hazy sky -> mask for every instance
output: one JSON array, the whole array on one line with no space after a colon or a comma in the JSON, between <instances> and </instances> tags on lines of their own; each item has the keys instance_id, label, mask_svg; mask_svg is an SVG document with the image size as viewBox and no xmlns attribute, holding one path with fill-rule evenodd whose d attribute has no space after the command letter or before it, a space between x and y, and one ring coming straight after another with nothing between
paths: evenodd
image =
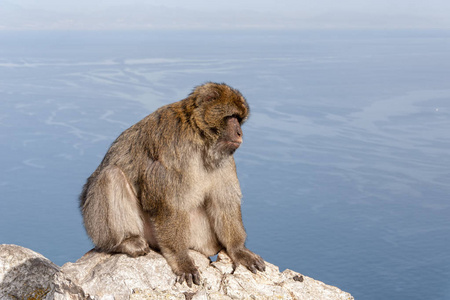
<instances>
[{"instance_id":1,"label":"hazy sky","mask_svg":"<svg viewBox=\"0 0 450 300\"><path fill-rule=\"evenodd\" d=\"M279 0L226 0L220 1L190 0L25 0L0 0L0 29L106 29L129 28L445 28L450 29L450 0Z\"/></svg>"}]
</instances>

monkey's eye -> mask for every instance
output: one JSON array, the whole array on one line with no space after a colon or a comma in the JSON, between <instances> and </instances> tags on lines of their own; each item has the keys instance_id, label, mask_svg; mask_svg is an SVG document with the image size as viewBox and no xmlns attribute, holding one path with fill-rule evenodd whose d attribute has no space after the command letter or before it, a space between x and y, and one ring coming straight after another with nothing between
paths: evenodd
<instances>
[{"instance_id":1,"label":"monkey's eye","mask_svg":"<svg viewBox=\"0 0 450 300\"><path fill-rule=\"evenodd\" d=\"M232 118L236 118L240 124L242 121L241 115L240 117L238 114L234 114L232 115L227 117L226 119Z\"/></svg>"}]
</instances>

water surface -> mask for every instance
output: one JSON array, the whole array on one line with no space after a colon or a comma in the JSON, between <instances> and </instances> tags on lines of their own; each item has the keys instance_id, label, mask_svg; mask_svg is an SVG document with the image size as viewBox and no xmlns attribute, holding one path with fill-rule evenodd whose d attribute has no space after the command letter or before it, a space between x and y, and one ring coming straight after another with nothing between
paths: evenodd
<instances>
[{"instance_id":1,"label":"water surface","mask_svg":"<svg viewBox=\"0 0 450 300\"><path fill-rule=\"evenodd\" d=\"M59 265L76 260L92 247L83 229L77 199L85 180L100 162L111 142L124 130L160 106L184 98L195 86L207 81L225 82L242 91L251 106L251 117L243 127L245 142L235 155L244 196L243 205L244 222L248 233L247 246L281 269L289 268L352 293L358 299L448 299L450 295L450 153L450 32L385 31L207 32L137 32L0 32L0 189L0 243L12 243L27 247L41 253Z\"/></svg>"}]
</instances>

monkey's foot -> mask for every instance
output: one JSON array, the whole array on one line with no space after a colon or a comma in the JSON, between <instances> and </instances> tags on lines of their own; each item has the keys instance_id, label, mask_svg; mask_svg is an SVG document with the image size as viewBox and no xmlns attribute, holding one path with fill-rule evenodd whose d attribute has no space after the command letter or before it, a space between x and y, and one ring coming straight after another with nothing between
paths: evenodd
<instances>
[{"instance_id":1,"label":"monkey's foot","mask_svg":"<svg viewBox=\"0 0 450 300\"><path fill-rule=\"evenodd\" d=\"M136 257L145 255L149 253L150 249L147 243L142 237L138 236L134 236L126 239L118 246L116 247L115 252L124 253L132 257Z\"/></svg>"},{"instance_id":2,"label":"monkey's foot","mask_svg":"<svg viewBox=\"0 0 450 300\"><path fill-rule=\"evenodd\" d=\"M182 260L177 260L177 271L174 273L178 276L176 281L182 285L185 280L186 282L187 286L192 287L192 283L197 284L195 285L200 285L200 276L198 270L192 261L191 258L189 258Z\"/></svg>"},{"instance_id":3,"label":"monkey's foot","mask_svg":"<svg viewBox=\"0 0 450 300\"><path fill-rule=\"evenodd\" d=\"M252 272L255 273L258 271L264 272L265 270L265 262L260 256L245 248L237 250L230 254L230 256L234 263L235 268L240 264L244 265L247 268Z\"/></svg>"},{"instance_id":4,"label":"monkey's foot","mask_svg":"<svg viewBox=\"0 0 450 300\"><path fill-rule=\"evenodd\" d=\"M200 285L200 276L198 270L197 270L192 273L182 273L182 274L177 276L177 280L176 281L181 284L185 281L189 287L192 287L192 283L197 284L195 285Z\"/></svg>"}]
</instances>

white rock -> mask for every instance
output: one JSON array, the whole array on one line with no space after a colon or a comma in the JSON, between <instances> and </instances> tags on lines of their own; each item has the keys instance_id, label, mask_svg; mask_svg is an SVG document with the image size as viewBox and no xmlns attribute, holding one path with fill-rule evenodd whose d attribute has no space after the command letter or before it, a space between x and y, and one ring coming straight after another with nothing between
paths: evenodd
<instances>
[{"instance_id":1,"label":"white rock","mask_svg":"<svg viewBox=\"0 0 450 300\"><path fill-rule=\"evenodd\" d=\"M354 299L351 295L336 288L290 270L280 273L278 267L266 262L266 271L255 274L240 266L233 271L232 262L224 251L219 253L217 261L212 263L208 258L197 252L191 250L190 254L199 270L202 279L199 286L194 285L190 288L185 284L176 283L176 278L164 258L156 252L151 252L144 257L132 258L122 254L111 255L91 250L75 263L66 263L61 269L36 252L15 245L0 245L0 263L1 299L9 299L10 295L23 300L32 296L36 299L96 299L100 300L143 299L189 299L196 300L219 299L303 299L325 300L332 299L349 300ZM16 282L17 277L22 279ZM39 296L39 292L44 296Z\"/></svg>"},{"instance_id":2,"label":"white rock","mask_svg":"<svg viewBox=\"0 0 450 300\"><path fill-rule=\"evenodd\" d=\"M59 272L59 267L43 256L29 249L14 245L0 245L0 299L51 299L54 292L54 287L52 280L55 273Z\"/></svg>"}]
</instances>

